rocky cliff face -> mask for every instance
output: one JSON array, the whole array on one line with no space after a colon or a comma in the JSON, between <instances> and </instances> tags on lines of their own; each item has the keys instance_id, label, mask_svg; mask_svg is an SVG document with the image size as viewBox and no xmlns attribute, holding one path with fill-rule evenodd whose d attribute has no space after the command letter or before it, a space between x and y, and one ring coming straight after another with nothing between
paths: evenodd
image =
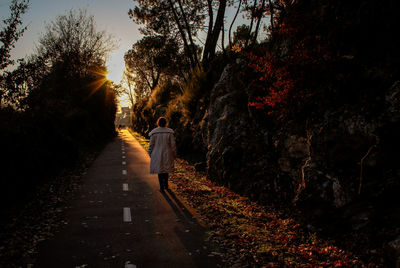
<instances>
[{"instance_id":1,"label":"rocky cliff face","mask_svg":"<svg viewBox=\"0 0 400 268\"><path fill-rule=\"evenodd\" d=\"M210 178L248 195L266 204L275 203L294 203L309 218L311 230L334 230L339 225L350 231L368 230L372 231L377 228L382 231L375 239L399 234L398 227L389 222L399 222L399 209L395 206L400 187L400 165L396 155L400 148L400 82L395 83L386 93L377 111L371 112L359 106L344 106L337 109L324 111L320 118L310 118L306 120L279 122L270 118L257 116L256 112L248 108L249 93L244 77L248 71L243 63L226 66L219 81L213 88L208 109L200 125L203 143L207 149L207 173Z\"/></svg>"},{"instance_id":2,"label":"rocky cliff face","mask_svg":"<svg viewBox=\"0 0 400 268\"><path fill-rule=\"evenodd\" d=\"M246 75L249 71L244 63L239 62L236 64L228 65L223 72L220 79L211 92L210 105L201 123L201 133L203 142L208 150L206 155L208 168L207 173L209 177L231 187L236 190L252 196L256 199L266 202L277 197L291 199L292 186L277 176L278 168L274 160L276 156L276 151L271 143L270 130L258 122L248 107L249 95Z\"/></svg>"}]
</instances>

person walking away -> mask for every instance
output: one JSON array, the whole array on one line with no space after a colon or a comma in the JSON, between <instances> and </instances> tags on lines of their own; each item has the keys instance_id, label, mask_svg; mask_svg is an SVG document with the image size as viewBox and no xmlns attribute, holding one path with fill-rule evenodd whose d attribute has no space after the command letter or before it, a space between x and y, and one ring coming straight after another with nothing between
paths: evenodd
<instances>
[{"instance_id":1,"label":"person walking away","mask_svg":"<svg viewBox=\"0 0 400 268\"><path fill-rule=\"evenodd\" d=\"M157 121L157 125L158 127L154 129L149 133L150 139L149 149L148 152L151 158L150 165L150 174L158 174L159 181L160 187L160 191L169 190L168 185L168 177L169 173L173 172L174 166L174 161L176 157L177 153L174 132L172 129L166 127L167 123L167 119L164 117L160 117Z\"/></svg>"}]
</instances>

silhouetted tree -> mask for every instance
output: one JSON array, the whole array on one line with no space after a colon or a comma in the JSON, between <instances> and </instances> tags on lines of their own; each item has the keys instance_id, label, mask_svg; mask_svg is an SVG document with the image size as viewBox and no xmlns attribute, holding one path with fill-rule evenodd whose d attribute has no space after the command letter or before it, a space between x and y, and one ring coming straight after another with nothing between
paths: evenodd
<instances>
[{"instance_id":1,"label":"silhouetted tree","mask_svg":"<svg viewBox=\"0 0 400 268\"><path fill-rule=\"evenodd\" d=\"M1 43L0 52L0 70L4 69L8 66L14 62L10 58L10 54L11 50L15 45L15 44L22 35L26 29L26 27L20 27L22 23L21 17L26 11L28 7L29 0L24 0L20 1L16 0L13 0L10 6L10 17L4 20L3 21L4 25L0 32L0 39Z\"/></svg>"},{"instance_id":2,"label":"silhouetted tree","mask_svg":"<svg viewBox=\"0 0 400 268\"><path fill-rule=\"evenodd\" d=\"M178 44L174 41L162 36L146 36L135 43L129 51L124 55L126 70L127 72L133 74L129 77L133 79L134 83L138 85L140 84L144 90L143 95L148 95L158 85L160 78L164 75L176 76L179 71L182 67L182 60L179 54L179 49Z\"/></svg>"},{"instance_id":3,"label":"silhouetted tree","mask_svg":"<svg viewBox=\"0 0 400 268\"><path fill-rule=\"evenodd\" d=\"M194 38L197 34L199 29L203 27L203 22L205 17L204 12L204 5L201 0L189 1L161 0L163 1L139 0L135 8L129 10L129 15L135 22L146 25L141 30L143 34L155 36L158 35L164 36L169 39L178 39L182 49L187 56L192 67L193 68L199 65L198 53Z\"/></svg>"},{"instance_id":4,"label":"silhouetted tree","mask_svg":"<svg viewBox=\"0 0 400 268\"><path fill-rule=\"evenodd\" d=\"M21 110L0 109L0 157L4 160L2 168L2 174L0 198L5 199L15 198L17 189L25 197L34 192L32 189L47 179L80 160L90 151L100 148L107 140L115 135L115 129L114 125L116 110L115 86L106 77L107 70L105 64L106 55L112 48L113 43L109 35L104 32L97 30L94 24L93 16L88 16L85 10L71 11L66 15L59 16L53 22L48 25L47 30L40 40L36 53L20 63L16 70L6 72L3 85L9 97L17 101L15 105ZM24 161L18 161L19 155L24 155ZM16 168L21 171L16 173Z\"/></svg>"},{"instance_id":5,"label":"silhouetted tree","mask_svg":"<svg viewBox=\"0 0 400 268\"><path fill-rule=\"evenodd\" d=\"M26 27L21 27L22 22L21 17L26 11L28 8L29 0L24 0L20 1L16 0L12 0L10 7L10 17L3 20L4 25L0 31L0 39L1 43L0 50L0 72L15 62L11 58L11 49L14 48L15 44L22 35L26 29ZM0 73L0 108L3 101L3 97L7 92L4 87L3 83L4 77L4 73ZM9 97L15 94L9 93L8 96Z\"/></svg>"}]
</instances>

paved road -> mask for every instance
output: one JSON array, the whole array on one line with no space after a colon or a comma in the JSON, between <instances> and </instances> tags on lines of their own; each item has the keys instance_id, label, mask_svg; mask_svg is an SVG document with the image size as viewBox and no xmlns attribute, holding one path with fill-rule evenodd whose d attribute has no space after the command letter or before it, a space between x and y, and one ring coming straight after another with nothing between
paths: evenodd
<instances>
[{"instance_id":1,"label":"paved road","mask_svg":"<svg viewBox=\"0 0 400 268\"><path fill-rule=\"evenodd\" d=\"M39 249L38 259L34 267L46 268L81 267L122 267L126 268L163 267L216 267L217 259L208 256L210 249L203 241L204 229L191 210L172 192L163 194L159 192L157 176L148 174L149 166L149 158L146 152L134 138L124 129L104 150L88 171L83 180L84 184L80 192L80 197L70 203L71 207L66 216L68 223L53 239L42 243Z\"/></svg>"}]
</instances>

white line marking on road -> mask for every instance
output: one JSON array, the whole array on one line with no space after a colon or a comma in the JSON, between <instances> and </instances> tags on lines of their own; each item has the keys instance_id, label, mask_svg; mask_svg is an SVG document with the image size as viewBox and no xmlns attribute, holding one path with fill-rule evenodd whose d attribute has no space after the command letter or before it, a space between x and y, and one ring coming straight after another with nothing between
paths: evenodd
<instances>
[{"instance_id":1,"label":"white line marking on road","mask_svg":"<svg viewBox=\"0 0 400 268\"><path fill-rule=\"evenodd\" d=\"M122 151L122 154L125 154L125 151Z\"/></svg>"},{"instance_id":2,"label":"white line marking on road","mask_svg":"<svg viewBox=\"0 0 400 268\"><path fill-rule=\"evenodd\" d=\"M126 161L122 161L122 165L126 165Z\"/></svg>"},{"instance_id":3,"label":"white line marking on road","mask_svg":"<svg viewBox=\"0 0 400 268\"><path fill-rule=\"evenodd\" d=\"M127 156L122 156L123 159L127 158L125 157Z\"/></svg>"},{"instance_id":4,"label":"white line marking on road","mask_svg":"<svg viewBox=\"0 0 400 268\"><path fill-rule=\"evenodd\" d=\"M122 170L122 174L125 175L127 175L127 170Z\"/></svg>"},{"instance_id":5,"label":"white line marking on road","mask_svg":"<svg viewBox=\"0 0 400 268\"><path fill-rule=\"evenodd\" d=\"M137 268L137 266L133 264L125 264L125 267L123 268Z\"/></svg>"},{"instance_id":6,"label":"white line marking on road","mask_svg":"<svg viewBox=\"0 0 400 268\"><path fill-rule=\"evenodd\" d=\"M129 184L125 183L123 185L123 191L128 191L128 185Z\"/></svg>"},{"instance_id":7,"label":"white line marking on road","mask_svg":"<svg viewBox=\"0 0 400 268\"><path fill-rule=\"evenodd\" d=\"M123 221L126 222L130 222L132 221L131 216L131 211L129 207L124 207L123 210Z\"/></svg>"}]
</instances>

